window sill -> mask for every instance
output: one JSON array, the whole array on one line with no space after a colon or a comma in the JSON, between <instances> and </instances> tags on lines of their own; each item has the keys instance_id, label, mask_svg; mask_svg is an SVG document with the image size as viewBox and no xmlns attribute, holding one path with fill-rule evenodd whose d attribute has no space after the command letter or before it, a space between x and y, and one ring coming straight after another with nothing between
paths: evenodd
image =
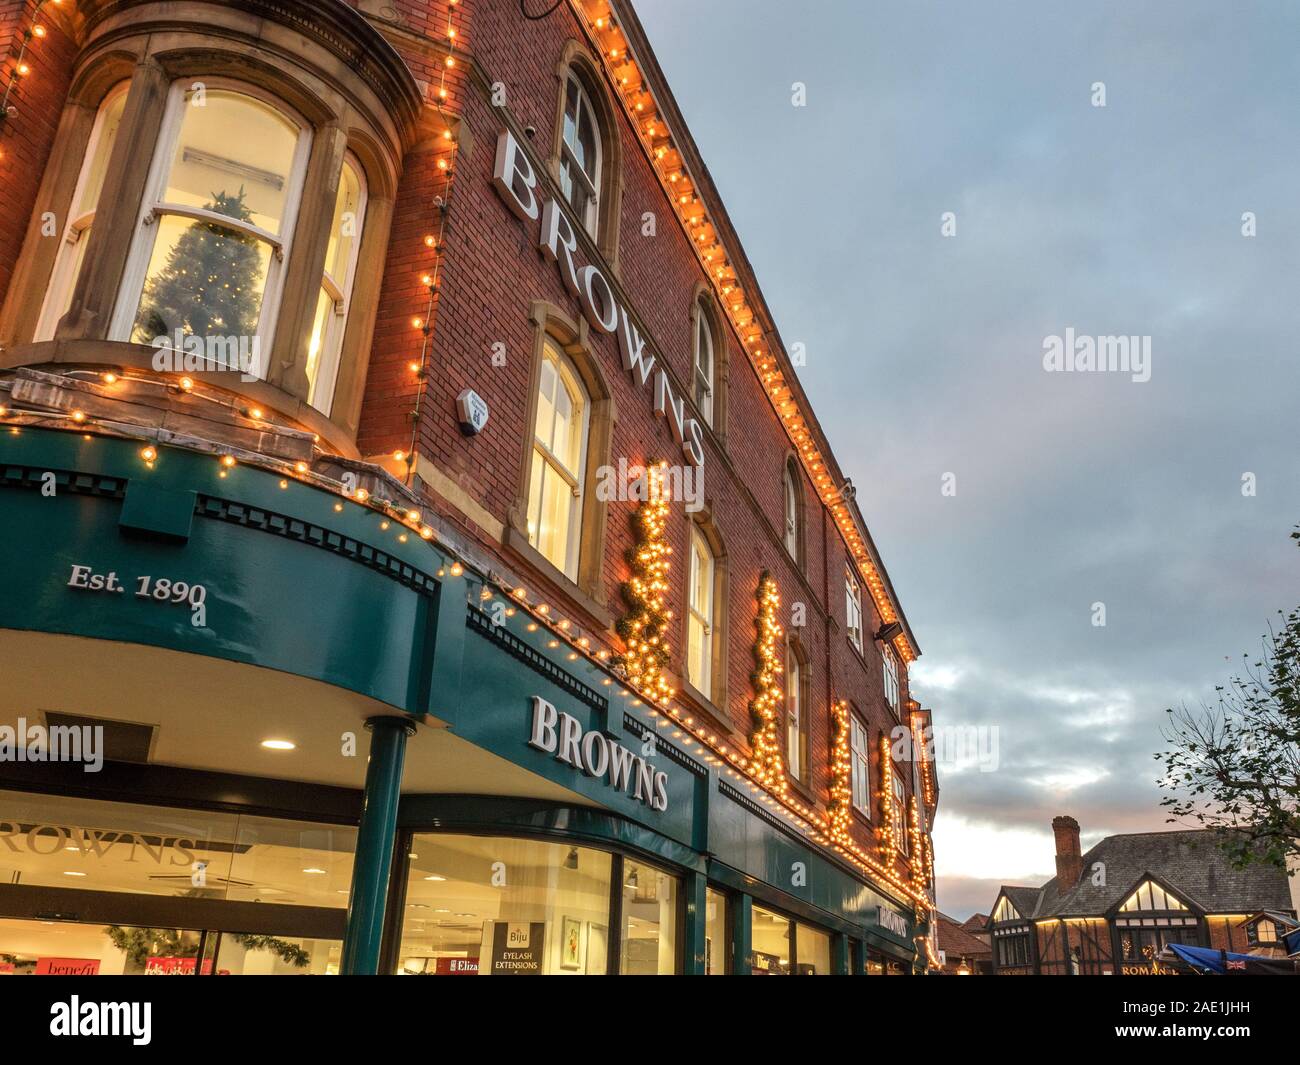
<instances>
[{"instance_id":1,"label":"window sill","mask_svg":"<svg viewBox=\"0 0 1300 1065\"><path fill-rule=\"evenodd\" d=\"M607 607L556 567L534 547L529 543L526 536L513 526L506 529L505 546L521 557L524 561L591 617L599 629L608 630L613 629L614 619Z\"/></svg>"},{"instance_id":2,"label":"window sill","mask_svg":"<svg viewBox=\"0 0 1300 1065\"><path fill-rule=\"evenodd\" d=\"M685 698L696 711L708 715L713 726L713 731L723 734L731 744L735 746L734 726L725 711L691 684L686 678L682 677L678 695Z\"/></svg>"}]
</instances>

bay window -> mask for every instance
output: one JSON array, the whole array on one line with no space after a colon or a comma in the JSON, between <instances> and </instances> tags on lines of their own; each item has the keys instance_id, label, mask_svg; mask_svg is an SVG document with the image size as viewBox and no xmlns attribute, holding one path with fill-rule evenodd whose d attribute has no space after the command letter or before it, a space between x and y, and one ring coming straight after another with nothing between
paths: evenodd
<instances>
[{"instance_id":1,"label":"bay window","mask_svg":"<svg viewBox=\"0 0 1300 1065\"><path fill-rule=\"evenodd\" d=\"M269 344L302 188L312 133L302 123L247 89L180 81L172 87L144 203L111 330L111 338L152 345L156 338L184 336L235 338ZM259 362L254 375L264 376L265 366Z\"/></svg>"},{"instance_id":2,"label":"bay window","mask_svg":"<svg viewBox=\"0 0 1300 1065\"><path fill-rule=\"evenodd\" d=\"M575 369L551 339L545 340L542 353L528 502L528 543L571 580L577 577L582 518L582 498L590 408L589 398Z\"/></svg>"}]
</instances>

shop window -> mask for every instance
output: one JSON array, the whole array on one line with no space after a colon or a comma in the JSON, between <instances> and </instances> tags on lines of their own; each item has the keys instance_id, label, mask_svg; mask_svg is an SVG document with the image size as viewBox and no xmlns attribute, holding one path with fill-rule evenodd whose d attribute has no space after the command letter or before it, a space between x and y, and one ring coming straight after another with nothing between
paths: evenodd
<instances>
[{"instance_id":1,"label":"shop window","mask_svg":"<svg viewBox=\"0 0 1300 1065\"><path fill-rule=\"evenodd\" d=\"M797 642L788 639L786 649L786 745L787 765L791 776L798 781L805 783L809 774L808 753L808 705L809 679L806 658Z\"/></svg>"},{"instance_id":2,"label":"shop window","mask_svg":"<svg viewBox=\"0 0 1300 1065\"><path fill-rule=\"evenodd\" d=\"M589 233L594 237L599 226L603 160L603 136L593 103L577 74L571 71L566 81L559 171L561 192Z\"/></svg>"},{"instance_id":3,"label":"shop window","mask_svg":"<svg viewBox=\"0 0 1300 1065\"><path fill-rule=\"evenodd\" d=\"M52 339L59 321L68 310L96 216L108 164L121 122L127 97L127 85L123 84L110 91L100 106L91 134L41 313L35 337L39 341Z\"/></svg>"},{"instance_id":4,"label":"shop window","mask_svg":"<svg viewBox=\"0 0 1300 1065\"><path fill-rule=\"evenodd\" d=\"M583 508L584 478L590 411L589 397L575 368L549 337L543 344L528 503L528 542L571 580L577 579Z\"/></svg>"},{"instance_id":5,"label":"shop window","mask_svg":"<svg viewBox=\"0 0 1300 1065\"><path fill-rule=\"evenodd\" d=\"M714 640L715 559L703 531L698 525L692 524L690 532L691 542L688 583L687 679L696 690L707 696L712 696Z\"/></svg>"},{"instance_id":6,"label":"shop window","mask_svg":"<svg viewBox=\"0 0 1300 1065\"><path fill-rule=\"evenodd\" d=\"M609 921L612 860L608 853L563 844L523 839L439 834L415 834L412 842L396 972L411 975L603 975L608 971Z\"/></svg>"},{"instance_id":7,"label":"shop window","mask_svg":"<svg viewBox=\"0 0 1300 1065\"><path fill-rule=\"evenodd\" d=\"M821 930L799 922L796 927L796 975L831 975L831 938L829 934Z\"/></svg>"},{"instance_id":8,"label":"shop window","mask_svg":"<svg viewBox=\"0 0 1300 1065\"><path fill-rule=\"evenodd\" d=\"M366 207L366 187L363 174L355 159L348 157L343 164L331 227L324 271L312 331L306 368L309 385L308 402L327 416L331 413L343 342L350 310L350 302Z\"/></svg>"},{"instance_id":9,"label":"shop window","mask_svg":"<svg viewBox=\"0 0 1300 1065\"><path fill-rule=\"evenodd\" d=\"M705 975L726 975L729 969L728 960L730 952L729 921L729 900L726 894L710 887L706 892L705 949Z\"/></svg>"},{"instance_id":10,"label":"shop window","mask_svg":"<svg viewBox=\"0 0 1300 1065\"><path fill-rule=\"evenodd\" d=\"M900 695L899 663L896 653L891 645L885 643L882 647L883 677L885 694L887 703L896 716L899 712L901 693Z\"/></svg>"},{"instance_id":11,"label":"shop window","mask_svg":"<svg viewBox=\"0 0 1300 1065\"><path fill-rule=\"evenodd\" d=\"M239 89L178 83L173 89L162 128L141 222L132 250L111 336L151 345L159 337L192 336L222 340L226 353L232 340L240 342L241 354L250 357L252 340L269 345L302 188L311 135L303 125L263 99ZM265 362L259 358L253 369L264 377Z\"/></svg>"},{"instance_id":12,"label":"shop window","mask_svg":"<svg viewBox=\"0 0 1300 1065\"><path fill-rule=\"evenodd\" d=\"M714 403L717 361L715 353L716 347L712 324L708 310L702 301L697 301L693 377L693 393L695 405L705 422L712 426L714 422Z\"/></svg>"},{"instance_id":13,"label":"shop window","mask_svg":"<svg viewBox=\"0 0 1300 1065\"><path fill-rule=\"evenodd\" d=\"M861 652L863 648L863 620L860 584L851 570L846 568L845 581L846 611L846 632L849 641L855 649Z\"/></svg>"},{"instance_id":14,"label":"shop window","mask_svg":"<svg viewBox=\"0 0 1300 1065\"><path fill-rule=\"evenodd\" d=\"M651 866L628 860L624 862L620 950L620 973L624 975L671 975L677 973L677 921L679 890L678 878Z\"/></svg>"},{"instance_id":15,"label":"shop window","mask_svg":"<svg viewBox=\"0 0 1300 1065\"><path fill-rule=\"evenodd\" d=\"M850 708L850 740L852 803L855 809L869 817L871 810L870 772L871 752L870 731Z\"/></svg>"},{"instance_id":16,"label":"shop window","mask_svg":"<svg viewBox=\"0 0 1300 1065\"><path fill-rule=\"evenodd\" d=\"M790 459L786 463L783 480L784 496L784 542L789 555L802 567L804 561L803 552L803 510L801 478L794 460Z\"/></svg>"},{"instance_id":17,"label":"shop window","mask_svg":"<svg viewBox=\"0 0 1300 1065\"><path fill-rule=\"evenodd\" d=\"M751 940L753 959L753 975L790 975L793 955L792 949L791 922L779 914L754 906L752 912Z\"/></svg>"},{"instance_id":18,"label":"shop window","mask_svg":"<svg viewBox=\"0 0 1300 1065\"><path fill-rule=\"evenodd\" d=\"M1025 967L1032 965L1032 954L1030 941L1031 933L1025 932L994 937L998 967Z\"/></svg>"}]
</instances>

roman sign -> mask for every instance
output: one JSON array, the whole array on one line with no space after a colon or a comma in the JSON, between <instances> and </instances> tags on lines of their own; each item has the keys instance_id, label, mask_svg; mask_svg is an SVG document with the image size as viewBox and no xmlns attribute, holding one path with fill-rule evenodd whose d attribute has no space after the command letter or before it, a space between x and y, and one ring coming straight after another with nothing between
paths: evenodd
<instances>
[{"instance_id":1,"label":"roman sign","mask_svg":"<svg viewBox=\"0 0 1300 1065\"><path fill-rule=\"evenodd\" d=\"M620 302L610 283L597 266L577 262L578 238L567 215L556 200L543 201L538 190L538 179L533 165L508 129L499 136L494 167L494 186L507 205L524 222L540 222L537 247L558 266L565 287L578 298L584 317L598 333L617 334L622 366L637 386L648 391L655 413L666 420L671 435L690 464L701 468L704 463L703 430L698 420L687 415L685 397L677 396L666 372L640 332L627 307Z\"/></svg>"},{"instance_id":2,"label":"roman sign","mask_svg":"<svg viewBox=\"0 0 1300 1065\"><path fill-rule=\"evenodd\" d=\"M604 778L609 787L631 794L634 799L657 811L667 811L667 772L656 770L649 762L596 730L584 732L578 720L540 697L532 698L532 727L529 745L592 777Z\"/></svg>"}]
</instances>

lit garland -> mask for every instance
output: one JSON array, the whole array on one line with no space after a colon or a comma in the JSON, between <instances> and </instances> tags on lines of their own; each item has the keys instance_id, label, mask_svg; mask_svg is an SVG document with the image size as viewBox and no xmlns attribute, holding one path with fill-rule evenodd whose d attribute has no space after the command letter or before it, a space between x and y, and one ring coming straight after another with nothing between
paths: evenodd
<instances>
[{"instance_id":1,"label":"lit garland","mask_svg":"<svg viewBox=\"0 0 1300 1065\"><path fill-rule=\"evenodd\" d=\"M850 725L848 705L845 700L837 700L832 705L832 718L831 779L827 818L828 832L832 840L841 845L852 842L850 834L852 795L850 735Z\"/></svg>"},{"instance_id":2,"label":"lit garland","mask_svg":"<svg viewBox=\"0 0 1300 1065\"><path fill-rule=\"evenodd\" d=\"M637 541L627 554L632 573L623 586L623 595L631 611L617 623L617 630L625 643L626 651L621 660L631 685L651 699L666 701L675 694L666 671L671 655L666 629L673 615L664 605L668 590L669 557L672 549L665 539L670 506L669 491L663 472L667 464L662 462L646 469L647 497L638 507L633 518Z\"/></svg>"},{"instance_id":3,"label":"lit garland","mask_svg":"<svg viewBox=\"0 0 1300 1065\"><path fill-rule=\"evenodd\" d=\"M777 618L780 602L779 590L775 581L768 572L763 572L757 592L758 612L756 623L758 634L755 650L758 668L754 678L756 696L751 705L754 730L751 736L752 757L751 768L756 779L765 787L784 794L787 788L779 736L781 712L784 704L784 692L781 680L783 670L781 647L782 628Z\"/></svg>"},{"instance_id":4,"label":"lit garland","mask_svg":"<svg viewBox=\"0 0 1300 1065\"><path fill-rule=\"evenodd\" d=\"M430 347L438 288L442 264L453 174L452 163L457 145L451 126L452 118L442 107L447 98L447 76L456 66L455 53L457 34L452 18L452 12L459 0L449 0L445 30L447 53L441 65L440 78L434 105L446 124L441 135L446 154L440 154L435 164L443 181L441 194L435 197L435 205L438 212L437 232L425 235L423 243L434 255L432 269L420 278L428 293L424 315L413 317L411 325L421 332L421 347L418 359L412 360L409 367L416 379L416 394L410 415L412 424L410 443L407 450L394 452L393 459L406 465L406 484L410 485L415 470L420 418L429 371Z\"/></svg>"},{"instance_id":5,"label":"lit garland","mask_svg":"<svg viewBox=\"0 0 1300 1065\"><path fill-rule=\"evenodd\" d=\"M0 129L4 126L14 109L11 104L11 99L18 84L30 74L30 67L26 61L27 53L34 40L44 39L47 35L47 29L40 19L41 12L47 3L60 4L63 0L38 0L32 14L33 23L30 28L23 31L19 37L19 47L10 70L3 94L0 98Z\"/></svg>"},{"instance_id":6,"label":"lit garland","mask_svg":"<svg viewBox=\"0 0 1300 1065\"><path fill-rule=\"evenodd\" d=\"M909 802L909 822L908 827L912 860L913 879L918 891L926 892L929 888L928 879L925 875L925 860L926 856L925 837L921 827L919 804L916 795L911 795Z\"/></svg>"},{"instance_id":7,"label":"lit garland","mask_svg":"<svg viewBox=\"0 0 1300 1065\"><path fill-rule=\"evenodd\" d=\"M893 766L889 740L887 735L882 733L879 744L879 756L880 766L878 776L880 787L878 792L880 815L880 823L877 830L880 860L892 870L898 842L894 833L893 786Z\"/></svg>"}]
</instances>

